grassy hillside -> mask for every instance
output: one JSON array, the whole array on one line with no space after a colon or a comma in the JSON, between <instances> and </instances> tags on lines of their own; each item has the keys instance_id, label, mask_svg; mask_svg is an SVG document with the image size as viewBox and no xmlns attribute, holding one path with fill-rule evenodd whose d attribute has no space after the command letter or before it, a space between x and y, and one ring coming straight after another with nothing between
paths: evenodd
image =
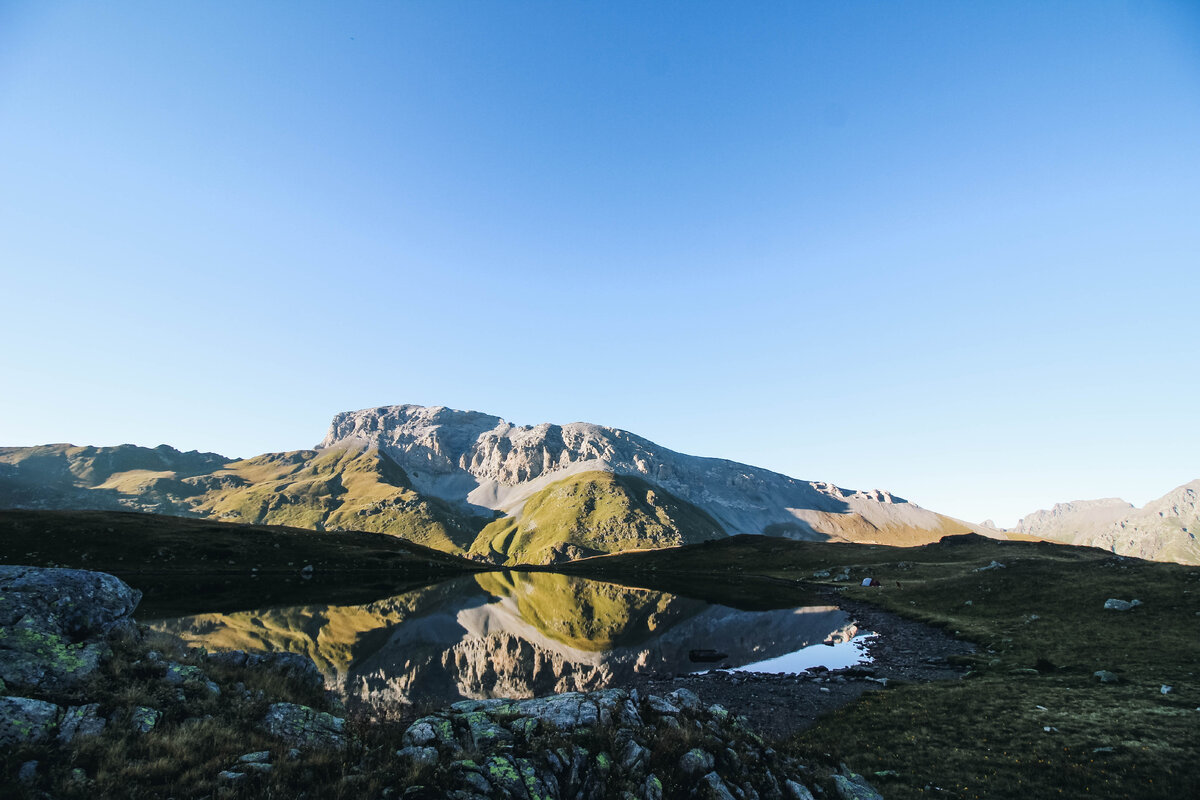
<instances>
[{"instance_id":1,"label":"grassy hillside","mask_svg":"<svg viewBox=\"0 0 1200 800\"><path fill-rule=\"evenodd\" d=\"M228 464L225 468L192 482L208 490L190 505L193 512L214 518L259 524L286 525L324 530L355 530L385 533L446 552L463 552L472 542L488 519L467 517L437 498L423 496L414 491L403 469L377 450L332 449L268 454Z\"/></svg>"},{"instance_id":2,"label":"grassy hillside","mask_svg":"<svg viewBox=\"0 0 1200 800\"><path fill-rule=\"evenodd\" d=\"M527 500L519 517L496 520L483 529L470 549L470 553L505 565L557 563L597 554L649 548L669 547L724 537L724 532L716 521L700 509L641 479L602 472L586 472L574 475L550 485Z\"/></svg>"},{"instance_id":3,"label":"grassy hillside","mask_svg":"<svg viewBox=\"0 0 1200 800\"><path fill-rule=\"evenodd\" d=\"M362 532L320 532L295 528L234 524L128 512L0 511L0 563L80 568L110 572L147 593L142 606L166 615L215 610L213 596L223 598L217 605L232 609L260 607L267 604L309 602L315 593L329 603L334 596L361 603L420 584L479 569L472 562L387 535ZM301 575L302 568L312 565L311 576Z\"/></svg>"},{"instance_id":4,"label":"grassy hillside","mask_svg":"<svg viewBox=\"0 0 1200 800\"><path fill-rule=\"evenodd\" d=\"M355 530L385 533L446 552L463 553L490 518L467 516L439 499L418 495L401 467L376 450L337 449L292 451L233 461L212 453L183 453L164 446L152 449L126 445L104 448L49 445L38 448L0 448L0 507L19 508L125 510L207 518L239 523L280 525L323 530Z\"/></svg>"}]
</instances>

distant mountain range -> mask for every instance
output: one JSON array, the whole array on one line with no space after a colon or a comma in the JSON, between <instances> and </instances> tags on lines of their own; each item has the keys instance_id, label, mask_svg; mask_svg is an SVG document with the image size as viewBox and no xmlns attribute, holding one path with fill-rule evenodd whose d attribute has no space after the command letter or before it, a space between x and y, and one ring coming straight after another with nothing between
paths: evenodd
<instances>
[{"instance_id":1,"label":"distant mountain range","mask_svg":"<svg viewBox=\"0 0 1200 800\"><path fill-rule=\"evenodd\" d=\"M1021 518L1013 532L1025 536L1071 544L1098 547L1120 554L1153 560L1200 564L1200 544L1195 537L1200 530L1200 479L1178 487L1140 509L1123 500L1115 498L1061 503L1048 510L1040 510Z\"/></svg>"},{"instance_id":2,"label":"distant mountain range","mask_svg":"<svg viewBox=\"0 0 1200 800\"><path fill-rule=\"evenodd\" d=\"M767 534L799 539L904 545L924 544L946 535L973 531L1001 537L1005 534L927 510L883 491L853 491L822 482L804 481L738 462L680 454L623 430L590 424L515 426L495 416L440 407L401 405L337 414L324 440L315 449L268 454L240 460L164 446L83 447L64 444L0 449L0 507L34 509L116 509L328 530L364 530L394 534L441 550L499 564L550 564L603 553L686 544L742 533Z\"/></svg>"}]
</instances>

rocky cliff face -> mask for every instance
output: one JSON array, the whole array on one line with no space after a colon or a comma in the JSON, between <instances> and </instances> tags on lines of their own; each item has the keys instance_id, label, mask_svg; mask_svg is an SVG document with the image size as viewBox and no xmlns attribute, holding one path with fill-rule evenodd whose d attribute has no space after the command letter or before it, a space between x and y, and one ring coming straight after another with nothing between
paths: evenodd
<instances>
[{"instance_id":1,"label":"rocky cliff face","mask_svg":"<svg viewBox=\"0 0 1200 800\"><path fill-rule=\"evenodd\" d=\"M1195 537L1200 528L1200 479L1179 487L1140 509L1122 500L1113 498L1089 501L1078 501L1056 504L1052 510L1040 510L1021 519L1015 529L1018 533L1071 544L1100 547L1119 554L1154 560L1200 563L1200 546Z\"/></svg>"},{"instance_id":2,"label":"rocky cliff face","mask_svg":"<svg viewBox=\"0 0 1200 800\"><path fill-rule=\"evenodd\" d=\"M728 534L763 533L813 539L833 539L911 544L977 528L929 511L883 491L852 491L822 482L797 480L771 471L731 461L680 454L623 430L586 423L515 426L495 416L440 407L401 405L338 414L318 448L376 447L404 468L418 490L480 511L497 510L519 516L526 500L549 485L579 473L596 471L635 476L662 488L713 517Z\"/></svg>"}]
</instances>

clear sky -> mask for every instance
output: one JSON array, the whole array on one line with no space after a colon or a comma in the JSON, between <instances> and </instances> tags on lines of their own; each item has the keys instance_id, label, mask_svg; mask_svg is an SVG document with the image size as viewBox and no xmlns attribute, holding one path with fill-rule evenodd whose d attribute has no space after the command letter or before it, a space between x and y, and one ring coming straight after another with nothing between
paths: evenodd
<instances>
[{"instance_id":1,"label":"clear sky","mask_svg":"<svg viewBox=\"0 0 1200 800\"><path fill-rule=\"evenodd\" d=\"M582 420L626 428L681 452L724 457L853 488L884 488L944 514L1005 524L1056 501L1116 495L1140 504L1200 475L1200 4L1193 2L477 3L7 2L0 16L0 445L167 443L237 456L313 446L336 411L407 402L488 411L520 424Z\"/></svg>"}]
</instances>

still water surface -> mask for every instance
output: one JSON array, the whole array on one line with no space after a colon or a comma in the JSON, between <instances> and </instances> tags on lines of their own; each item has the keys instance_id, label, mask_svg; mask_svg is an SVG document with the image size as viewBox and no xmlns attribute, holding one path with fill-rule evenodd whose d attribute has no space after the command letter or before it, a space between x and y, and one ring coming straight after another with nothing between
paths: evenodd
<instances>
[{"instance_id":1,"label":"still water surface","mask_svg":"<svg viewBox=\"0 0 1200 800\"><path fill-rule=\"evenodd\" d=\"M720 667L795 673L815 664L834 668L866 661L858 630L847 613L831 605L746 611L670 593L552 573L491 572L451 580L360 605L299 605L161 619L152 626L213 650L232 649L299 652L311 657L325 675L328 686L348 701L383 707L397 703L445 703L467 698L528 697L563 691L584 691L629 684L640 676L670 676Z\"/></svg>"}]
</instances>

